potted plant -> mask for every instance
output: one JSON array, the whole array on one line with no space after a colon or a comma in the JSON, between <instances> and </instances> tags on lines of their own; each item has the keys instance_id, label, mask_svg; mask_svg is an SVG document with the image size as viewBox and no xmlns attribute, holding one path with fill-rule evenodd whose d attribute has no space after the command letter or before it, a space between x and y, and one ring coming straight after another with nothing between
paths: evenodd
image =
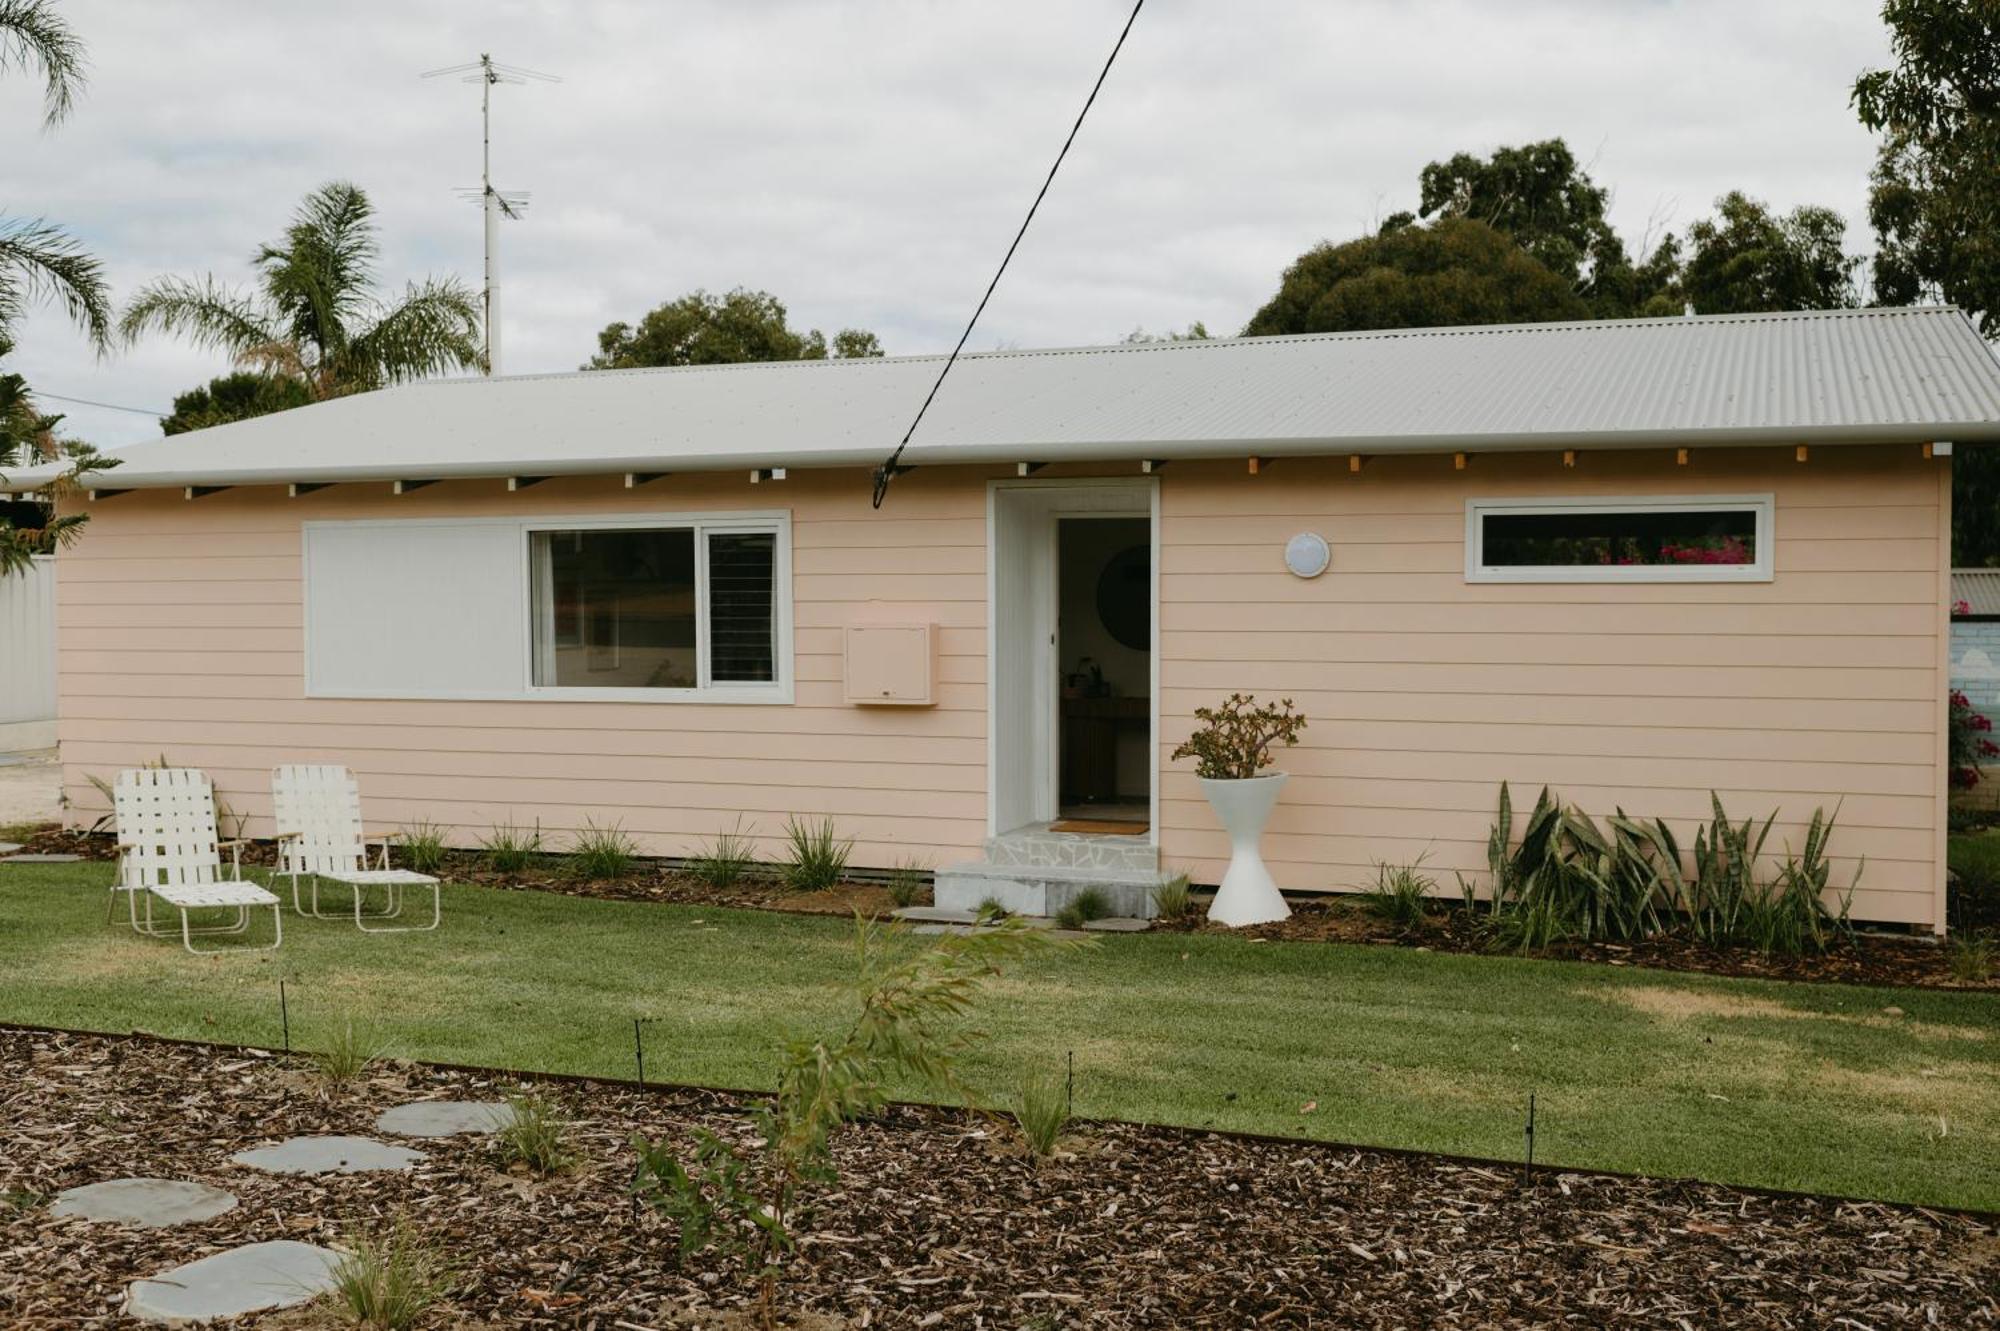
<instances>
[{"instance_id":1,"label":"potted plant","mask_svg":"<svg viewBox=\"0 0 2000 1331\"><path fill-rule=\"evenodd\" d=\"M1231 860L1208 913L1210 919L1230 927L1280 921L1291 913L1262 859L1259 840L1288 774L1268 771L1274 746L1294 746L1307 722L1288 699L1259 707L1252 695L1232 694L1218 707L1195 709L1199 726L1171 755L1175 760L1192 756L1201 788L1231 837Z\"/></svg>"}]
</instances>

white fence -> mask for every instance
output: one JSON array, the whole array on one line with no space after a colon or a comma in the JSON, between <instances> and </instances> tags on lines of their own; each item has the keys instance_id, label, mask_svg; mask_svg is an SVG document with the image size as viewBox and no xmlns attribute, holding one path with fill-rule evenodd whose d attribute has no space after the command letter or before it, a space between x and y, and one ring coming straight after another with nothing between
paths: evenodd
<instances>
[{"instance_id":1,"label":"white fence","mask_svg":"<svg viewBox=\"0 0 2000 1331\"><path fill-rule=\"evenodd\" d=\"M0 575L0 752L49 747L55 743L56 690L55 601L55 561L49 557L36 557L28 569L9 575Z\"/></svg>"}]
</instances>

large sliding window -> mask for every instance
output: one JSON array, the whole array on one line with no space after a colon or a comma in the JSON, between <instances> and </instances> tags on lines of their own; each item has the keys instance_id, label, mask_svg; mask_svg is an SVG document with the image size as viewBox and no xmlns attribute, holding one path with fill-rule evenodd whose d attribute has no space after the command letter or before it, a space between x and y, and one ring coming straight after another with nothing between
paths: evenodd
<instances>
[{"instance_id":1,"label":"large sliding window","mask_svg":"<svg viewBox=\"0 0 2000 1331\"><path fill-rule=\"evenodd\" d=\"M1766 495L1643 499L1475 499L1467 501L1466 578L1475 582L1604 582L1769 581L1773 575L1773 499Z\"/></svg>"},{"instance_id":2,"label":"large sliding window","mask_svg":"<svg viewBox=\"0 0 2000 1331\"><path fill-rule=\"evenodd\" d=\"M786 703L792 699L789 517L782 511L312 522L304 525L307 693L327 697L456 698L751 703Z\"/></svg>"},{"instance_id":3,"label":"large sliding window","mask_svg":"<svg viewBox=\"0 0 2000 1331\"><path fill-rule=\"evenodd\" d=\"M772 689L780 687L780 525L774 522L690 521L659 525L539 527L530 530L532 682L537 690L654 690L691 692Z\"/></svg>"}]
</instances>

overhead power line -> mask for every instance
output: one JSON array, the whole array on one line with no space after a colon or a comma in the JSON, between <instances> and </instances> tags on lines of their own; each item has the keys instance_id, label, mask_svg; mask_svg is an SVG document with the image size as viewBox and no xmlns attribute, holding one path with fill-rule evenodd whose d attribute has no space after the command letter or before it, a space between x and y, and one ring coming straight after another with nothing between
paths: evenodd
<instances>
[{"instance_id":1,"label":"overhead power line","mask_svg":"<svg viewBox=\"0 0 2000 1331\"><path fill-rule=\"evenodd\" d=\"M906 448L957 359L1024 237L1121 50L1146 0L1137 0L1071 129L985 292L904 435L890 456L874 473L873 508L880 508Z\"/></svg>"},{"instance_id":2,"label":"overhead power line","mask_svg":"<svg viewBox=\"0 0 2000 1331\"><path fill-rule=\"evenodd\" d=\"M27 391L31 400L45 398L75 404L158 417L169 416L172 412L109 403L59 394L38 388L32 387Z\"/></svg>"}]
</instances>

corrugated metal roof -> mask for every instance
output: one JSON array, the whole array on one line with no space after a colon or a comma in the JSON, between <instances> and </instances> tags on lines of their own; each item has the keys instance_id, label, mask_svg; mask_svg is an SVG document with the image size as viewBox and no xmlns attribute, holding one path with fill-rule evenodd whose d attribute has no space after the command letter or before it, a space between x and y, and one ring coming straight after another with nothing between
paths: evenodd
<instances>
[{"instance_id":1,"label":"corrugated metal roof","mask_svg":"<svg viewBox=\"0 0 2000 1331\"><path fill-rule=\"evenodd\" d=\"M2000 568L1954 568L1951 573L1951 592L1954 614L1962 616L2000 617Z\"/></svg>"},{"instance_id":2,"label":"corrugated metal roof","mask_svg":"<svg viewBox=\"0 0 2000 1331\"><path fill-rule=\"evenodd\" d=\"M1963 314L1945 306L1413 330L972 354L956 366L904 459L910 464L1605 447L2000 440L2000 363ZM118 450L126 463L101 483L124 487L878 464L896 442L938 370L938 356L434 381L385 390ZM23 472L14 488L40 482Z\"/></svg>"}]
</instances>

